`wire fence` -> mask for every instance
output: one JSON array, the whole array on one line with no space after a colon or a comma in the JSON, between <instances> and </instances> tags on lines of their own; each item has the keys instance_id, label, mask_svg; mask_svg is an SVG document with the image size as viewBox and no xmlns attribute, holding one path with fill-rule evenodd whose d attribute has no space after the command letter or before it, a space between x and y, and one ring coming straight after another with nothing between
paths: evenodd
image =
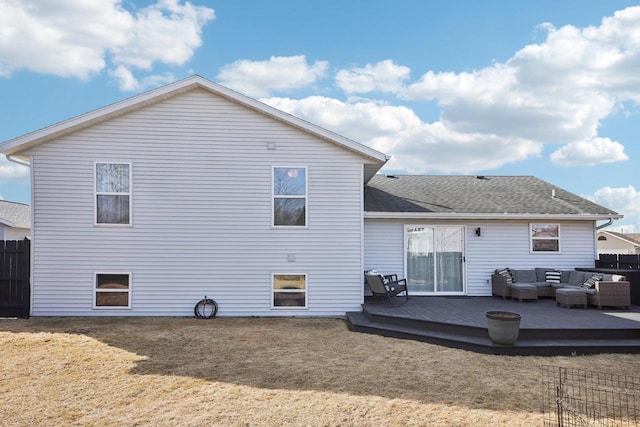
<instances>
[{"instance_id":1,"label":"wire fence","mask_svg":"<svg viewBox=\"0 0 640 427\"><path fill-rule=\"evenodd\" d=\"M542 366L542 381L544 426L571 427L575 426L588 427L596 427L613 426L617 427L640 426L640 377L623 376L579 369L572 369L553 366Z\"/></svg>"}]
</instances>

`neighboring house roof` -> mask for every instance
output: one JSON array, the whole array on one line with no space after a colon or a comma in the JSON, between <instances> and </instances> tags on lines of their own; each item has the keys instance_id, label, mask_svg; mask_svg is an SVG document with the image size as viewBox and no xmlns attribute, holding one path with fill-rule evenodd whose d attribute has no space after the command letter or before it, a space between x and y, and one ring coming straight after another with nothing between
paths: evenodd
<instances>
[{"instance_id":1,"label":"neighboring house roof","mask_svg":"<svg viewBox=\"0 0 640 427\"><path fill-rule=\"evenodd\" d=\"M479 219L514 218L566 219L581 219L596 220L613 218L618 220L622 215L532 176L500 176L384 175L377 174L365 187L365 218L406 218L410 217L447 218L475 218Z\"/></svg>"},{"instance_id":2,"label":"neighboring house roof","mask_svg":"<svg viewBox=\"0 0 640 427\"><path fill-rule=\"evenodd\" d=\"M624 241L629 244L636 246L640 246L640 233L620 233L612 231L601 230L597 233L602 234L606 234Z\"/></svg>"},{"instance_id":3,"label":"neighboring house roof","mask_svg":"<svg viewBox=\"0 0 640 427\"><path fill-rule=\"evenodd\" d=\"M11 227L20 228L30 228L30 206L25 204L18 203L0 200L0 223Z\"/></svg>"},{"instance_id":4,"label":"neighboring house roof","mask_svg":"<svg viewBox=\"0 0 640 427\"><path fill-rule=\"evenodd\" d=\"M0 145L0 149L5 155L14 156L28 162L28 157L20 156L20 152L32 147L73 132L113 118L188 91L199 88L204 89L230 100L311 134L357 153L368 159L365 163L365 181L373 176L386 162L388 158L385 154L282 111L208 80L198 75L194 75L184 79L76 117L7 141Z\"/></svg>"}]
</instances>

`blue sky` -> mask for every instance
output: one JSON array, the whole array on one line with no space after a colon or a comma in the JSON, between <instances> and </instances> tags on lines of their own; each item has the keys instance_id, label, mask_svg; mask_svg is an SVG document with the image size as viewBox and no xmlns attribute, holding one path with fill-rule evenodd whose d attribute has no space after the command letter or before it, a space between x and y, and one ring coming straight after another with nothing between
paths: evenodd
<instances>
[{"instance_id":1,"label":"blue sky","mask_svg":"<svg viewBox=\"0 0 640 427\"><path fill-rule=\"evenodd\" d=\"M640 5L627 1L584 0L579 3L550 1L412 1L374 2L366 0L309 2L295 1L160 1L0 0L0 141L4 141L196 73L393 156L384 171L392 173L443 174L533 175L626 215L611 228L640 233L640 107ZM28 169L0 158L0 198L26 203L30 202Z\"/></svg>"}]
</instances>

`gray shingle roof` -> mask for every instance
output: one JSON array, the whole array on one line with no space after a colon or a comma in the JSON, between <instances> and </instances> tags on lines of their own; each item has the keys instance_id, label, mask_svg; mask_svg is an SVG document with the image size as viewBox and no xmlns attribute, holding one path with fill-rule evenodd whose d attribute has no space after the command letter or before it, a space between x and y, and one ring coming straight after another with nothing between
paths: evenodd
<instances>
[{"instance_id":1,"label":"gray shingle roof","mask_svg":"<svg viewBox=\"0 0 640 427\"><path fill-rule=\"evenodd\" d=\"M30 206L25 204L18 203L0 200L0 223L18 228L30 228Z\"/></svg>"},{"instance_id":2,"label":"gray shingle roof","mask_svg":"<svg viewBox=\"0 0 640 427\"><path fill-rule=\"evenodd\" d=\"M483 176L405 175L382 175L378 174L365 186L365 211L370 212L408 213L487 214L517 214L594 215L620 216L615 212L537 178L532 176Z\"/></svg>"}]
</instances>

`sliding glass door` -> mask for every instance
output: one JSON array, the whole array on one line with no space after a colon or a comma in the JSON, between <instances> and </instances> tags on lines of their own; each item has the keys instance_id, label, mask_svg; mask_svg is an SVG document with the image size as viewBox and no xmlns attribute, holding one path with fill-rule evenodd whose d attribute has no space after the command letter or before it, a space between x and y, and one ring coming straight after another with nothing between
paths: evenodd
<instances>
[{"instance_id":1,"label":"sliding glass door","mask_svg":"<svg viewBox=\"0 0 640 427\"><path fill-rule=\"evenodd\" d=\"M419 295L444 294L459 295L464 293L464 277L463 272L464 250L464 226L439 226L405 225L405 273L410 294Z\"/></svg>"}]
</instances>

